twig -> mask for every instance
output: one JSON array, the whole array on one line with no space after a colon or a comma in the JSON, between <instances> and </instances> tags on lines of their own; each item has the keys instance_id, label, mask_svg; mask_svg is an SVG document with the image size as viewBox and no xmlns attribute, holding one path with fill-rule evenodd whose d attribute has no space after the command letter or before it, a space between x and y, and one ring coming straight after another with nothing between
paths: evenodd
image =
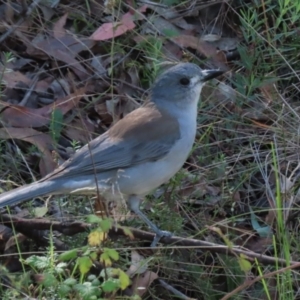
<instances>
[{"instance_id":1,"label":"twig","mask_svg":"<svg viewBox=\"0 0 300 300\"><path fill-rule=\"evenodd\" d=\"M35 88L40 76L44 71L44 66L47 64L45 63L39 68L39 72L35 73L34 77L32 79L30 88L26 91L26 93L23 98L21 102L17 105L22 106L26 106L27 103L34 89Z\"/></svg>"},{"instance_id":2,"label":"twig","mask_svg":"<svg viewBox=\"0 0 300 300\"><path fill-rule=\"evenodd\" d=\"M188 297L170 285L163 280L162 279L158 279L158 280L163 287L171 292L175 295L180 299L187 300L193 300L192 298Z\"/></svg>"},{"instance_id":3,"label":"twig","mask_svg":"<svg viewBox=\"0 0 300 300\"><path fill-rule=\"evenodd\" d=\"M17 23L9 27L9 28L4 34L0 36L0 44L6 40L23 22L31 15L34 9L38 6L41 1L42 0L34 0L30 6L28 6L27 10L24 17L21 17L17 22ZM6 26L8 26L7 24Z\"/></svg>"},{"instance_id":4,"label":"twig","mask_svg":"<svg viewBox=\"0 0 300 300\"><path fill-rule=\"evenodd\" d=\"M91 227L91 224L76 221L66 222L51 221L46 219L29 219L21 218L13 215L5 214L0 215L0 219L2 219L2 223L7 226L11 227L13 223L13 225L16 230L24 234L24 230L32 229L39 230L50 230L57 231L63 234L68 235L73 235L82 232L86 231L87 229Z\"/></svg>"},{"instance_id":5,"label":"twig","mask_svg":"<svg viewBox=\"0 0 300 300\"><path fill-rule=\"evenodd\" d=\"M247 288L248 288L255 283L263 279L278 275L278 274L283 273L289 270L299 268L300 266L300 262L298 262L294 264L287 267L283 268L282 269L267 273L261 276L258 276L254 279L250 281L246 281L246 282L235 289L222 298L220 299L222 300L226 300L233 296L239 292Z\"/></svg>"}]
</instances>

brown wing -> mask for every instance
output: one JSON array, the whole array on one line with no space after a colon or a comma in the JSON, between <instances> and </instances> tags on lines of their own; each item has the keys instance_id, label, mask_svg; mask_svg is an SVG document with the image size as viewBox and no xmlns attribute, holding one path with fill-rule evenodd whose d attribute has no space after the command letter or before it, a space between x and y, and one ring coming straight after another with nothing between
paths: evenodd
<instances>
[{"instance_id":1,"label":"brown wing","mask_svg":"<svg viewBox=\"0 0 300 300\"><path fill-rule=\"evenodd\" d=\"M124 169L130 166L142 163L146 161L152 161L160 159L166 155L172 146L180 137L179 123L171 117L166 111L158 111L153 104L148 104L147 106L139 108L126 116L105 133L92 141L79 150L71 159L65 162L62 166L47 177L75 177L78 175L86 175L109 171L113 169Z\"/></svg>"}]
</instances>

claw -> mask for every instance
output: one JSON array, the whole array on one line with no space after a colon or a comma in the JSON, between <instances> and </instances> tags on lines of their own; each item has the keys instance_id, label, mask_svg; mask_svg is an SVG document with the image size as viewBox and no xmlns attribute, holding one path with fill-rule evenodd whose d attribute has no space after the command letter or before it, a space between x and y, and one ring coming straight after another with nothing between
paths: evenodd
<instances>
[{"instance_id":1,"label":"claw","mask_svg":"<svg viewBox=\"0 0 300 300\"><path fill-rule=\"evenodd\" d=\"M159 230L159 232L155 232L156 234L150 246L152 248L156 247L156 246L162 237L170 237L174 234L170 233L172 232Z\"/></svg>"}]
</instances>

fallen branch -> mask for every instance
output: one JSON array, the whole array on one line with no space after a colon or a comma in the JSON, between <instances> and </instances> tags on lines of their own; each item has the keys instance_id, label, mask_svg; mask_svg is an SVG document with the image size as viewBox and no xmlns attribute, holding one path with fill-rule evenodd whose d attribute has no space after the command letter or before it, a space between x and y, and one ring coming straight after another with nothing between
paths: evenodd
<instances>
[{"instance_id":1,"label":"fallen branch","mask_svg":"<svg viewBox=\"0 0 300 300\"><path fill-rule=\"evenodd\" d=\"M231 248L227 246L190 238L184 238L176 236L164 237L159 242L165 245L172 245L167 248L173 248L178 249L179 247L186 248L192 248L210 252L235 256L245 255L245 259L254 262L255 260L265 265L279 265L283 267L287 267L287 263L285 259L278 258L254 252L239 246L235 246ZM51 230L60 232L66 235L74 235L74 234L86 231L91 228L92 224L90 224L78 221L66 222L50 221L46 219L26 219L6 214L0 216L1 217L6 226L12 227L12 224L16 230L24 234L28 233L28 230ZM137 229L130 228L131 232L135 239L150 241L152 241L155 235L153 233ZM118 236L127 236L121 228L114 228L109 231L109 237ZM289 265L298 265L298 262L290 260Z\"/></svg>"},{"instance_id":2,"label":"fallen branch","mask_svg":"<svg viewBox=\"0 0 300 300\"><path fill-rule=\"evenodd\" d=\"M32 230L50 230L57 231L63 234L70 236L83 232L90 228L91 228L91 224L86 223L78 221L64 221L66 222L51 221L47 219L42 218L32 219L27 219L7 214L1 214L0 218L3 224L9 227L12 227L12 224L17 231L23 233L23 230L31 229Z\"/></svg>"},{"instance_id":3,"label":"fallen branch","mask_svg":"<svg viewBox=\"0 0 300 300\"><path fill-rule=\"evenodd\" d=\"M210 252L214 253L225 254L233 256L238 256L241 254L245 255L245 259L254 262L256 258L256 260L261 263L267 265L279 265L284 267L287 266L287 263L285 259L276 258L271 256L260 254L239 246L235 246L231 248L227 246L213 243L201 240L198 240L190 238L183 238L176 236L166 237L161 238L160 243L167 245L173 245L167 248L173 248L178 249L180 245L183 248L192 248ZM136 229L130 228L132 233L135 238L142 240L152 241L155 235L152 233ZM120 229L110 229L110 235L124 235L124 232ZM290 261L289 265L299 265L298 261Z\"/></svg>"}]
</instances>

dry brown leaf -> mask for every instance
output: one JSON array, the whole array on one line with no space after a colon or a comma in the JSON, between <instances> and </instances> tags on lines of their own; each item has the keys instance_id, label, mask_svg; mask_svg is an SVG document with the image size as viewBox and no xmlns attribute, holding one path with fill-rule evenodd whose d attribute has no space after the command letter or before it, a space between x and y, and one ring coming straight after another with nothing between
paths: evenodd
<instances>
[{"instance_id":1,"label":"dry brown leaf","mask_svg":"<svg viewBox=\"0 0 300 300\"><path fill-rule=\"evenodd\" d=\"M39 127L47 125L51 121L53 110L59 109L63 115L76 106L82 97L85 92L85 88L79 88L76 92L56 101L52 104L43 107L38 109L33 109L20 106L16 105L10 105L6 103L0 102L4 106L8 106L0 115L2 121L6 126L17 127Z\"/></svg>"},{"instance_id":2,"label":"dry brown leaf","mask_svg":"<svg viewBox=\"0 0 300 300\"><path fill-rule=\"evenodd\" d=\"M53 141L50 136L30 128L13 128L9 127L7 128L0 128L0 139L18 139L29 142L37 147L41 152L43 154L41 158L39 168L40 166L40 172L43 177L53 171L58 165L53 161L52 155L49 149L53 149Z\"/></svg>"},{"instance_id":3,"label":"dry brown leaf","mask_svg":"<svg viewBox=\"0 0 300 300\"><path fill-rule=\"evenodd\" d=\"M20 72L18 71L13 71L8 69L4 69L2 65L0 63L0 73L4 74L3 75L3 82L2 84L9 88L15 88L18 83L20 82L24 83L28 85L30 84L31 80Z\"/></svg>"},{"instance_id":4,"label":"dry brown leaf","mask_svg":"<svg viewBox=\"0 0 300 300\"><path fill-rule=\"evenodd\" d=\"M32 56L37 58L46 59L50 56L54 58L59 61L66 63L82 81L86 79L91 75L89 73L81 64L76 58L77 54L82 51L87 50L94 46L95 42L93 40L86 38L79 38L75 35L68 33L63 27L67 19L68 14L66 14L60 18L54 26L54 30L48 37L43 34L37 35L27 47L27 53Z\"/></svg>"},{"instance_id":5,"label":"dry brown leaf","mask_svg":"<svg viewBox=\"0 0 300 300\"><path fill-rule=\"evenodd\" d=\"M128 276L132 277L137 274L141 274L145 273L148 268L148 264L146 259L136 251L134 250L132 250L131 255L131 264L129 268L126 272L128 275Z\"/></svg>"},{"instance_id":6,"label":"dry brown leaf","mask_svg":"<svg viewBox=\"0 0 300 300\"><path fill-rule=\"evenodd\" d=\"M224 71L229 70L228 66L226 65L227 59L226 61L226 57L223 52L219 51L212 45L196 37L188 35L179 35L181 36L174 37L171 39L183 47L188 47L192 48L196 50L206 57L211 59L216 67L218 67Z\"/></svg>"},{"instance_id":7,"label":"dry brown leaf","mask_svg":"<svg viewBox=\"0 0 300 300\"><path fill-rule=\"evenodd\" d=\"M12 229L8 227L1 224L0 225L0 250L3 251L5 249L7 241L10 239L13 234Z\"/></svg>"},{"instance_id":8,"label":"dry brown leaf","mask_svg":"<svg viewBox=\"0 0 300 300\"><path fill-rule=\"evenodd\" d=\"M33 63L33 59L26 59L21 57L4 65L0 63L0 73L3 74L3 78L2 83L6 88L10 88L12 89L17 87L21 84L19 83L23 83L27 86L31 86L32 82L32 80L28 77L19 71L21 68L31 63ZM48 87L50 82L53 81L53 77L49 77L42 80L41 80L36 83L33 89L35 91L44 92L46 91ZM1 58L4 62L6 60L5 59L2 54Z\"/></svg>"},{"instance_id":9,"label":"dry brown leaf","mask_svg":"<svg viewBox=\"0 0 300 300\"><path fill-rule=\"evenodd\" d=\"M105 103L101 102L103 103L96 103L94 107L95 110L99 116L100 120L101 120L101 124L105 124L103 125L108 126L113 122L113 118L112 116L108 111L106 101Z\"/></svg>"},{"instance_id":10,"label":"dry brown leaf","mask_svg":"<svg viewBox=\"0 0 300 300\"><path fill-rule=\"evenodd\" d=\"M130 11L125 14L124 14L119 22L104 23L91 35L90 39L97 41L101 41L106 40L117 37L135 28L136 25L135 25L134 21L143 19L143 18L142 14L139 14L135 11ZM148 6L144 5L138 9L136 10L141 13L146 11L147 7Z\"/></svg>"},{"instance_id":11,"label":"dry brown leaf","mask_svg":"<svg viewBox=\"0 0 300 300\"><path fill-rule=\"evenodd\" d=\"M65 25L68 17L68 13L66 13L54 24L53 31L53 36L58 39L64 37L66 33L65 29L64 28Z\"/></svg>"},{"instance_id":12,"label":"dry brown leaf","mask_svg":"<svg viewBox=\"0 0 300 300\"><path fill-rule=\"evenodd\" d=\"M23 243L27 238L26 236L20 233L16 233L18 234L14 235L6 242L5 247L5 253L7 253L7 252L10 248L15 246L17 243L18 245Z\"/></svg>"},{"instance_id":13,"label":"dry brown leaf","mask_svg":"<svg viewBox=\"0 0 300 300\"><path fill-rule=\"evenodd\" d=\"M88 143L89 142L96 137L96 134L94 134L95 130L95 126L90 122L83 116L80 117L82 118L76 118L74 119L63 130L64 135L65 135L71 140L79 141L80 142L84 144Z\"/></svg>"},{"instance_id":14,"label":"dry brown leaf","mask_svg":"<svg viewBox=\"0 0 300 300\"><path fill-rule=\"evenodd\" d=\"M264 97L265 101L263 102L268 106L272 103L273 103L278 100L278 92L276 90L275 86L272 84L266 84L262 86L261 85L260 90L261 92Z\"/></svg>"},{"instance_id":15,"label":"dry brown leaf","mask_svg":"<svg viewBox=\"0 0 300 300\"><path fill-rule=\"evenodd\" d=\"M147 271L143 274L140 274L135 277L132 282L132 290L136 293L141 297L145 294L150 286L154 280L158 278L158 275L155 273L151 271Z\"/></svg>"},{"instance_id":16,"label":"dry brown leaf","mask_svg":"<svg viewBox=\"0 0 300 300\"><path fill-rule=\"evenodd\" d=\"M266 252L272 245L272 237L268 237L264 238L260 237L257 237L249 239L246 244L243 244L243 247L245 247L248 249L257 253L261 253L262 254Z\"/></svg>"}]
</instances>

